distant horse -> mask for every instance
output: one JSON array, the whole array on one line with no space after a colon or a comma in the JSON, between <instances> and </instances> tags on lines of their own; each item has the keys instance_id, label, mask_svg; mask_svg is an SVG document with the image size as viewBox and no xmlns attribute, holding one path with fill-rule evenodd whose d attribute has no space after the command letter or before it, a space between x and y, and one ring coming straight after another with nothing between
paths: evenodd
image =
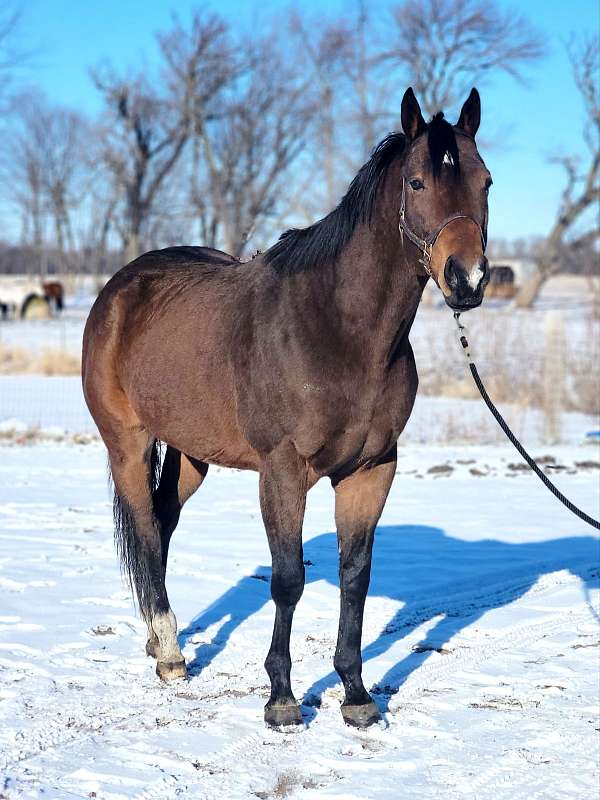
<instances>
[{"instance_id":1,"label":"distant horse","mask_svg":"<svg viewBox=\"0 0 600 800\"><path fill-rule=\"evenodd\" d=\"M62 283L58 281L49 281L42 284L42 288L46 300L51 307L53 307L56 312L61 312L64 307L64 288Z\"/></svg>"},{"instance_id":2,"label":"distant horse","mask_svg":"<svg viewBox=\"0 0 600 800\"><path fill-rule=\"evenodd\" d=\"M118 272L99 294L86 323L83 347L83 385L86 401L107 447L114 486L117 543L150 633L146 651L157 659L157 673L164 681L187 675L165 586L168 546L183 504L199 488L211 464L259 471L261 508L272 557L271 591L276 608L273 636L265 666L271 681L271 696L265 708L265 721L272 726L301 724L301 713L291 689L289 644L293 613L304 587L302 527L307 491L322 477L329 476L335 489L335 516L339 540L341 604L339 631L334 663L346 690L341 712L346 723L366 728L380 716L362 681L361 640L364 603L369 583L373 534L395 474L396 442L411 413L417 389L416 366L408 337L425 284L431 275L451 308L463 311L480 305L489 273L485 251L490 175L479 154L474 138L480 122L480 98L473 89L454 127L439 112L427 125L411 88L401 102L402 133L391 133L377 146L335 210L307 229L287 231L273 247L246 263L208 248L177 247L145 254ZM161 470L158 442L168 444Z\"/></svg>"},{"instance_id":3,"label":"distant horse","mask_svg":"<svg viewBox=\"0 0 600 800\"><path fill-rule=\"evenodd\" d=\"M505 298L510 299L516 294L515 277L514 270L509 266L492 266L490 270L490 280L485 292L485 297Z\"/></svg>"}]
</instances>

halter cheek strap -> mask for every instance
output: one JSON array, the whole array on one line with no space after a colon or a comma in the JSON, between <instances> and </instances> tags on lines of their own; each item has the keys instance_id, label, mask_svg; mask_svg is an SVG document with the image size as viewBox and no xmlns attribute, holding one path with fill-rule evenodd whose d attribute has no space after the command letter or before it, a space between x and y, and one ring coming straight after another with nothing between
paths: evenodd
<instances>
[{"instance_id":1,"label":"halter cheek strap","mask_svg":"<svg viewBox=\"0 0 600 800\"><path fill-rule=\"evenodd\" d=\"M447 225L458 219L466 219L472 221L477 227L480 233L483 251L485 252L487 241L487 231L484 229L488 226L484 222L484 228L472 217L468 215L458 213L448 217L426 238L419 237L407 224L405 215L406 211L406 183L404 177L402 179L402 186L401 201L399 213L399 231L403 240L404 234L419 249L422 255L419 261L424 267L429 277L432 277L431 259L432 261L432 250L438 238Z\"/></svg>"}]
</instances>

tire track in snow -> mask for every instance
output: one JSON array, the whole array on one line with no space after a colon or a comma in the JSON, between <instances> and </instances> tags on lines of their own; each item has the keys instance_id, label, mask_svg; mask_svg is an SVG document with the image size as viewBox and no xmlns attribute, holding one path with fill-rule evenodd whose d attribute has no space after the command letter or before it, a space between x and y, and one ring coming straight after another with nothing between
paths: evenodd
<instances>
[{"instance_id":1,"label":"tire track in snow","mask_svg":"<svg viewBox=\"0 0 600 800\"><path fill-rule=\"evenodd\" d=\"M567 623L571 626L590 621L592 617L588 609L578 611L570 611L566 616L562 614L524 624L494 638L488 643L476 648L461 648L446 654L438 663L425 662L410 674L394 696L394 706L397 700L407 699L421 692L436 680L444 678L460 669L472 668L492 658L502 651L514 648L528 642L534 642L565 629Z\"/></svg>"},{"instance_id":2,"label":"tire track in snow","mask_svg":"<svg viewBox=\"0 0 600 800\"><path fill-rule=\"evenodd\" d=\"M0 758L0 767L4 770L14 769L25 762L51 750L55 751L75 745L96 736L101 736L115 728L129 723L148 714L148 706L145 704L126 714L119 711L116 702L102 714L91 712L81 707L79 715L69 709L58 714L44 717L38 725L28 728L25 734L16 734L15 740L21 739L26 742L25 746L18 746L16 740L12 753ZM145 699L148 688L155 692L153 709L168 703L169 694L155 691L164 687L161 686L147 686L142 697ZM113 689L115 698L124 698L131 688L114 682L111 687L107 681L106 687Z\"/></svg>"},{"instance_id":3,"label":"tire track in snow","mask_svg":"<svg viewBox=\"0 0 600 800\"><path fill-rule=\"evenodd\" d=\"M478 580L476 586L469 589L457 591L453 589L453 585L435 587L435 594L444 598L437 604L416 604L412 606L409 598L399 612L400 616L406 612L406 618L399 620L395 625L392 621L382 629L366 620L366 624L363 629L363 640L366 633L374 637L393 634L405 628L412 628L442 614L446 616L467 617L478 611L484 612L526 598L550 593L559 586L581 582L580 576L592 577L596 569L588 561L573 563L566 567L563 561L544 565L544 574L539 577L539 568L534 571L528 570L517 576L512 572L505 572L509 579L497 580L488 583ZM572 568L577 570L577 576L571 573Z\"/></svg>"},{"instance_id":4,"label":"tire track in snow","mask_svg":"<svg viewBox=\"0 0 600 800\"><path fill-rule=\"evenodd\" d=\"M146 713L146 710L134 712L129 715L114 719L107 723L102 723L83 733L80 729L82 724L90 726L98 716L84 715L76 720L76 725L70 727L63 715L56 715L52 717L44 717L43 722L34 728L28 728L26 734L22 734L23 738L27 737L27 744L2 759L0 766L4 771L15 768L27 761L51 750L58 750L86 740L102 733L109 728L131 720ZM22 738L18 733L16 738Z\"/></svg>"},{"instance_id":5,"label":"tire track in snow","mask_svg":"<svg viewBox=\"0 0 600 800\"><path fill-rule=\"evenodd\" d=\"M526 643L537 641L553 633L564 629L567 623L571 626L590 621L590 613L584 605L582 610L569 612L567 619L564 614L522 625L496 637L490 642L478 648L461 649L443 657L443 661L425 663L412 673L394 696L395 705L422 693L425 689L437 680L446 678L456 671L474 667L507 649ZM220 751L204 756L201 760L203 767L222 773L223 784L227 781L232 761L236 757L242 755L246 761L264 761L264 744L266 735L253 734L225 747ZM322 732L317 724L313 723L304 731L298 734L300 746L303 742L309 750L308 743L322 738ZM377 739L384 741L387 737L385 732L376 727L373 731ZM496 767L490 773L490 780L494 779L496 772ZM390 709L390 714L393 719L394 709ZM364 731L357 734L364 737Z\"/></svg>"},{"instance_id":6,"label":"tire track in snow","mask_svg":"<svg viewBox=\"0 0 600 800\"><path fill-rule=\"evenodd\" d=\"M547 781L541 771L545 765L540 763L529 762L525 771L517 771L514 766L500 763L489 768L475 778L469 779L469 794L463 793L466 798L470 795L477 800L542 800L550 800ZM596 744L595 739L561 734L561 745L565 753L577 752L580 757L584 749L584 755L592 765L596 762ZM558 787L554 797L562 799L566 797L563 787Z\"/></svg>"},{"instance_id":7,"label":"tire track in snow","mask_svg":"<svg viewBox=\"0 0 600 800\"><path fill-rule=\"evenodd\" d=\"M393 698L392 717L399 704L421 693L435 681L442 680L458 670L477 666L502 651L526 642L536 641L565 627L567 620L562 614L526 624L501 635L480 647L461 648L445 655L442 660L425 662L410 674ZM149 712L145 707L124 716L107 713L108 719L86 713L76 720L76 727L69 728L64 715L47 718L33 731L29 729L27 733L27 744L0 761L3 770L15 769L25 762L50 750L59 751L73 746L95 736L101 737L115 727L145 716ZM547 574L535 582L539 572L524 574L516 580L501 582L471 590L449 593L443 604L445 613L469 616L473 609L484 611L527 596L541 597L552 592L560 585L580 579L564 571L564 561L561 566L562 572ZM280 735L266 730L262 733L251 734L227 745L220 751L203 757L200 761L202 766L220 772L224 778L237 758L264 760L264 742L272 738L276 742ZM172 800L188 787L171 774L136 795L141 800ZM424 622L440 612L440 605L423 605L411 610L409 621L392 630L391 634L418 621ZM582 622L590 622L591 614L583 604L581 610L569 612L568 619L570 628ZM499 765L479 776L477 784L483 788L496 778L497 774L506 774ZM320 736L319 726L313 724L299 734L300 741L311 741ZM377 635L381 630L370 625L372 634ZM81 724L93 728L81 733ZM545 565L545 569L551 570L553 565ZM521 593L520 589L528 587L528 591ZM379 731L379 738L386 736Z\"/></svg>"}]
</instances>

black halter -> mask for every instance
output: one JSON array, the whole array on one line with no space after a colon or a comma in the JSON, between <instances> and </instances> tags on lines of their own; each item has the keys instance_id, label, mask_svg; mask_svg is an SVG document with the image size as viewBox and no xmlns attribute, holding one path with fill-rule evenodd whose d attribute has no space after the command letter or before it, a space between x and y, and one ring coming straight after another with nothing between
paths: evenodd
<instances>
[{"instance_id":1,"label":"black halter","mask_svg":"<svg viewBox=\"0 0 600 800\"><path fill-rule=\"evenodd\" d=\"M487 241L487 218L483 227L472 217L468 215L459 213L449 216L426 238L419 237L408 225L405 218L406 206L406 195L405 180L403 176L402 181L402 186L401 201L399 213L399 230L402 240L404 235L417 246L423 257L418 260L424 267L428 275L432 277L431 261L433 248L438 238L447 225L458 219L467 219L473 222L477 227L480 233L483 251L485 252Z\"/></svg>"}]
</instances>

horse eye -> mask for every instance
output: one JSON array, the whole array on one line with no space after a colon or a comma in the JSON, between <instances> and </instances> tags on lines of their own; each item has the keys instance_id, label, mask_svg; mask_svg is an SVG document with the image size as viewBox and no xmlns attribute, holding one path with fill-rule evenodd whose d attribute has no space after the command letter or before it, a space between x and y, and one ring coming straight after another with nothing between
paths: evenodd
<instances>
[{"instance_id":1,"label":"horse eye","mask_svg":"<svg viewBox=\"0 0 600 800\"><path fill-rule=\"evenodd\" d=\"M414 179L410 181L410 185L413 190L418 191L424 189L424 185L422 181L418 179Z\"/></svg>"},{"instance_id":2,"label":"horse eye","mask_svg":"<svg viewBox=\"0 0 600 800\"><path fill-rule=\"evenodd\" d=\"M484 188L486 192L488 192L493 183L493 181L491 177L490 177L486 180L485 185L485 187Z\"/></svg>"}]
</instances>

